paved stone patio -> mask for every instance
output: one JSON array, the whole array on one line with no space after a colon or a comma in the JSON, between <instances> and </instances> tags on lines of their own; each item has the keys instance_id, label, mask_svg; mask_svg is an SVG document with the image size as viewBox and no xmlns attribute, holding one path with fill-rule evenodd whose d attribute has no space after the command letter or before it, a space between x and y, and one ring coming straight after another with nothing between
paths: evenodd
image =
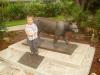
<instances>
[{"instance_id":1,"label":"paved stone patio","mask_svg":"<svg viewBox=\"0 0 100 75\"><path fill-rule=\"evenodd\" d=\"M95 48L89 46L88 44L76 43L75 42L71 42L71 44L74 44L77 45L77 48L75 48L75 50L72 52L72 54L69 55L69 54L61 53L62 52L52 51L52 50L47 50L42 48L43 49L39 48L39 58L38 61L35 62L34 64L33 61L35 61L37 57L36 58L35 57L31 57L27 55L27 52L29 53L30 51L29 47L22 44L23 43L25 42L25 40L23 40L8 47L8 48L0 52L0 57L1 57L6 60L9 61L10 63L12 63L18 66L18 67L20 67L21 69L25 71L31 72L32 75L88 75L91 67L92 61L93 61L94 53L95 53ZM31 65L26 63L26 61L29 62L30 59L33 59L31 62L33 63L33 66L30 66ZM21 60L21 58L22 60L25 60L25 62L26 64L18 62L21 61L22 62ZM52 39L48 39L48 38L42 38L46 40L52 40ZM38 65L34 67L34 65L36 64L36 62L39 62L37 63ZM60 42L63 42L63 41L60 41ZM25 58L23 59L24 56ZM27 58L27 60L25 58ZM28 56L28 57L25 56ZM41 57L43 57L41 58ZM35 58L35 59L34 59Z\"/></svg>"}]
</instances>

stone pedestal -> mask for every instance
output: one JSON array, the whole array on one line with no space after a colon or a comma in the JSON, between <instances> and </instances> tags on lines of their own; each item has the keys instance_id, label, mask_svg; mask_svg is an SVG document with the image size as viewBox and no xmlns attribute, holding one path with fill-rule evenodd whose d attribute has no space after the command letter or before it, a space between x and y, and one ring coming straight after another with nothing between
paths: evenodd
<instances>
[{"instance_id":1,"label":"stone pedestal","mask_svg":"<svg viewBox=\"0 0 100 75\"><path fill-rule=\"evenodd\" d=\"M58 44L64 44L62 45L63 46L59 45L58 49L52 47L51 49L51 44L53 40L52 39L44 38L40 38L44 40L45 41L41 43L39 50L39 56L29 56L30 51L29 46L24 45L22 44L26 41L24 40L23 40L10 46L6 49L0 52L0 57L1 57L19 66L23 69L25 69L25 70L34 72L34 75L88 75L90 70L94 55L95 51L95 48L91 47L87 44L78 43L72 42L70 42L72 46L73 44L74 46L74 47L71 52L71 47L69 52L69 49L65 49L68 48L64 43L66 42L62 41L59 40ZM29 62L33 63L31 66ZM39 60L35 62L34 62L35 60ZM30 57L27 57L28 56Z\"/></svg>"},{"instance_id":2,"label":"stone pedestal","mask_svg":"<svg viewBox=\"0 0 100 75\"><path fill-rule=\"evenodd\" d=\"M52 39L40 38L40 44L39 48L41 48L46 50L60 53L70 55L73 53L78 46L76 44L72 44L72 43L68 45L69 44L67 44L63 41L59 41L55 44L54 44Z\"/></svg>"}]
</instances>

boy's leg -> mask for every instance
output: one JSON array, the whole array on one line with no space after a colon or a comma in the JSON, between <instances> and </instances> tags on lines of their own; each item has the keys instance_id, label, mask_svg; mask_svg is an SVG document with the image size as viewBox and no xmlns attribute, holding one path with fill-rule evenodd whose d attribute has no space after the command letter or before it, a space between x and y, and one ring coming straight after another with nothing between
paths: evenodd
<instances>
[{"instance_id":1,"label":"boy's leg","mask_svg":"<svg viewBox=\"0 0 100 75\"><path fill-rule=\"evenodd\" d=\"M28 40L28 41L30 48L32 54L36 54L34 53L38 54L39 41L38 37L37 39L32 40Z\"/></svg>"},{"instance_id":2,"label":"boy's leg","mask_svg":"<svg viewBox=\"0 0 100 75\"><path fill-rule=\"evenodd\" d=\"M39 44L39 39L37 38L35 39L34 39L33 43L34 51L37 55L38 54L38 50Z\"/></svg>"},{"instance_id":3,"label":"boy's leg","mask_svg":"<svg viewBox=\"0 0 100 75\"><path fill-rule=\"evenodd\" d=\"M33 44L33 40L28 40L29 46L30 46L31 54L34 54L34 49Z\"/></svg>"}]
</instances>

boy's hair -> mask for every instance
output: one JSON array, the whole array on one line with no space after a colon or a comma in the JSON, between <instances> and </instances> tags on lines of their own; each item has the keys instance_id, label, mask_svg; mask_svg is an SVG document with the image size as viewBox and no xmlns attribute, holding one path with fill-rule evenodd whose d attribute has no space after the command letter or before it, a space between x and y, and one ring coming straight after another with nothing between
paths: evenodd
<instances>
[{"instance_id":1,"label":"boy's hair","mask_svg":"<svg viewBox=\"0 0 100 75\"><path fill-rule=\"evenodd\" d=\"M28 18L32 17L33 19L33 15L27 15L27 19Z\"/></svg>"}]
</instances>

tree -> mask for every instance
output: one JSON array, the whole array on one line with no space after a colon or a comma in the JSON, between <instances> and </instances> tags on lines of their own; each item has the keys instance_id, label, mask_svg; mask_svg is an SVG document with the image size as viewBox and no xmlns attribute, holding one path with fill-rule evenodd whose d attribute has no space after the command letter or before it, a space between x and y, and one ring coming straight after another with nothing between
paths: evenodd
<instances>
[{"instance_id":1,"label":"tree","mask_svg":"<svg viewBox=\"0 0 100 75\"><path fill-rule=\"evenodd\" d=\"M96 8L94 9L95 11L97 7L100 7L100 3L99 0L75 0L76 4L80 6L83 10L93 10L91 9Z\"/></svg>"},{"instance_id":2,"label":"tree","mask_svg":"<svg viewBox=\"0 0 100 75\"><path fill-rule=\"evenodd\" d=\"M4 13L5 12L3 8L4 8L5 4L3 1L0 1L0 40L2 40L5 35L6 29L4 21L5 20Z\"/></svg>"}]
</instances>

